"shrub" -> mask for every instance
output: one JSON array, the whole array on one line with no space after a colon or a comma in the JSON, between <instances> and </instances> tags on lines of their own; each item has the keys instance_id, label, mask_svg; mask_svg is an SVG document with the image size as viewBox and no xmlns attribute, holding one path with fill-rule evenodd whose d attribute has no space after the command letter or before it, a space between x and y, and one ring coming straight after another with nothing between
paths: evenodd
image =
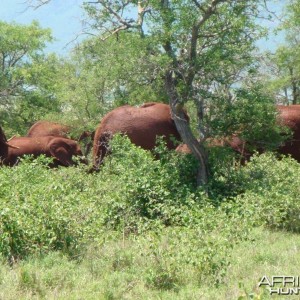
<instances>
[{"instance_id":1,"label":"shrub","mask_svg":"<svg viewBox=\"0 0 300 300\"><path fill-rule=\"evenodd\" d=\"M0 173L0 213L0 252L5 256L13 260L35 253L41 253L53 250L61 250L71 255L73 255L84 235L84 225L88 226L89 222L92 218L90 198L93 196L89 187L89 182L80 168L70 168L48 169L47 165L48 161L41 157L33 162L25 160L19 165L13 168L3 167Z\"/></svg>"},{"instance_id":2,"label":"shrub","mask_svg":"<svg viewBox=\"0 0 300 300\"><path fill-rule=\"evenodd\" d=\"M246 209L255 211L255 216L258 223L264 223L273 228L282 229L300 232L300 207L298 199L300 192L300 165L294 160L288 157L278 160L271 153L254 157L246 167L241 169L239 173L239 182L241 187L245 192L241 195L237 197L237 201Z\"/></svg>"},{"instance_id":3,"label":"shrub","mask_svg":"<svg viewBox=\"0 0 300 300\"><path fill-rule=\"evenodd\" d=\"M119 225L124 226L129 230L135 230L140 226L147 226L150 220L157 221L164 225L172 225L184 223L185 215L190 210L198 204L194 203L201 201L200 193L195 197L195 165L193 158L188 156L184 158L179 157L175 152L166 151L162 145L158 148L157 153L161 159L156 159L150 152L134 146L127 137L115 136L111 143L112 155L106 158L105 164L101 172L101 178L109 177L114 181L119 183L114 192L110 194L105 213L106 217L106 223L114 227ZM194 174L191 178L190 174Z\"/></svg>"},{"instance_id":4,"label":"shrub","mask_svg":"<svg viewBox=\"0 0 300 300\"><path fill-rule=\"evenodd\" d=\"M214 147L209 149L209 164L211 177L208 184L208 188L211 201L217 206L224 201L226 201L242 193L244 189L239 179L239 170L241 166L237 156L233 151L233 150L226 147Z\"/></svg>"},{"instance_id":5,"label":"shrub","mask_svg":"<svg viewBox=\"0 0 300 300\"><path fill-rule=\"evenodd\" d=\"M146 285L157 289L174 290L181 284L187 284L185 276L188 272L194 273L199 283L218 284L222 282L230 261L230 253L234 244L247 237L253 225L254 208L249 204L250 211L246 214L240 201L229 201L215 205L214 201L195 188L196 167L192 156L183 156L171 151L166 151L161 143L155 152L161 159L156 159L151 153L132 145L128 139L120 136L115 136L111 143L112 154L107 157L99 173L87 174L81 166L77 167L49 169L44 158L40 157L32 162L25 159L20 165L14 168L0 168L0 253L11 262L33 255L58 251L70 257L77 257L91 244L105 245L113 240L134 242L141 257L147 257L143 271ZM135 254L121 250L111 257L104 253L100 255L111 261L112 272L117 272L136 263ZM235 184L239 184L245 189L250 188L237 179Z\"/></svg>"}]
</instances>

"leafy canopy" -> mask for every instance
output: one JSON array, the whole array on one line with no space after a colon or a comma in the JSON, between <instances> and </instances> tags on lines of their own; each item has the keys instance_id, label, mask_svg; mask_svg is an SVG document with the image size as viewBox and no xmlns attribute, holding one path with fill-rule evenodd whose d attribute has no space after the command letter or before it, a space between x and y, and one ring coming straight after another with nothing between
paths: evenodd
<instances>
[{"instance_id":1,"label":"leafy canopy","mask_svg":"<svg viewBox=\"0 0 300 300\"><path fill-rule=\"evenodd\" d=\"M25 124L31 123L33 119L43 115L47 110L57 110L53 95L53 85L51 81L51 76L55 71L52 63L56 60L53 55L46 58L43 51L47 43L52 41L51 33L49 29L43 29L39 26L38 22L34 21L29 25L24 25L13 23L8 23L1 21L0 26L0 113L2 121L21 133Z\"/></svg>"}]
</instances>

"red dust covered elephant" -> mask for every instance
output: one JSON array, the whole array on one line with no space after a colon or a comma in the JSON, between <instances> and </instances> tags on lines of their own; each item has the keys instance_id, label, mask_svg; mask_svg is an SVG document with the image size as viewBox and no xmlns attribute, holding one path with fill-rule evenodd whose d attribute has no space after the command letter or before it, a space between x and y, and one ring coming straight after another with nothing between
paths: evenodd
<instances>
[{"instance_id":1,"label":"red dust covered elephant","mask_svg":"<svg viewBox=\"0 0 300 300\"><path fill-rule=\"evenodd\" d=\"M285 155L291 155L291 157L300 162L300 105L292 105L288 106L280 105L276 106L278 113L277 121L280 125L288 127L291 131L292 134L291 138L287 139L277 150L278 153ZM226 146L231 148L237 153L241 155L242 161L248 161L252 154L253 154L251 150L248 150L248 145L247 141L242 140L238 135L231 135L233 136L222 139L211 139L208 144L210 146ZM182 153L191 153L191 151L186 144L180 144L175 150Z\"/></svg>"},{"instance_id":2,"label":"red dust covered elephant","mask_svg":"<svg viewBox=\"0 0 300 300\"><path fill-rule=\"evenodd\" d=\"M107 152L108 144L111 137L116 133L122 133L128 136L132 143L146 150L151 150L155 147L157 136L164 136L168 149L175 149L177 144L172 141L171 136L180 141L181 139L171 115L170 106L162 103L150 102L139 107L135 107L127 105L117 108L105 115L100 124L96 130L94 140L93 151L94 167L98 168Z\"/></svg>"},{"instance_id":3,"label":"red dust covered elephant","mask_svg":"<svg viewBox=\"0 0 300 300\"><path fill-rule=\"evenodd\" d=\"M2 129L0 131L0 152L1 164L6 165L12 166L18 163L19 158L25 155L32 155L36 157L43 154L49 157L54 157L54 166L62 165L63 166L70 166L74 164L73 159L72 161L73 156L82 156L82 152L78 143L72 140L64 138L51 136L43 137L14 137L8 142ZM82 159L81 158L81 162L86 163L86 160Z\"/></svg>"},{"instance_id":4,"label":"red dust covered elephant","mask_svg":"<svg viewBox=\"0 0 300 300\"><path fill-rule=\"evenodd\" d=\"M47 121L39 121L32 125L27 134L28 137L33 137L50 136L54 136L68 138L70 137L71 128L69 126L53 122Z\"/></svg>"},{"instance_id":5,"label":"red dust covered elephant","mask_svg":"<svg viewBox=\"0 0 300 300\"><path fill-rule=\"evenodd\" d=\"M72 127L62 124L54 122L41 120L32 125L27 134L28 137L35 137L52 136L68 138L74 139L80 142L88 138L88 140L86 143L85 150L85 154L86 156L89 152L92 146L92 142L94 137L94 132L84 131L79 135L81 136L72 136Z\"/></svg>"},{"instance_id":6,"label":"red dust covered elephant","mask_svg":"<svg viewBox=\"0 0 300 300\"><path fill-rule=\"evenodd\" d=\"M279 147L278 152L285 155L291 155L291 157L300 162L300 105L292 105L288 106L278 105L277 109L279 112L279 122L284 126L286 126L291 129L292 137L286 141L285 141L283 145Z\"/></svg>"}]
</instances>

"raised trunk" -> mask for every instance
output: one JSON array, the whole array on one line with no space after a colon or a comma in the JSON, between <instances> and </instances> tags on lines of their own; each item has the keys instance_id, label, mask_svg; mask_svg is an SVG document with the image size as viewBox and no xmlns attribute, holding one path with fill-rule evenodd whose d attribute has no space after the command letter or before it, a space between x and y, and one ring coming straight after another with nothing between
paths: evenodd
<instances>
[{"instance_id":1,"label":"raised trunk","mask_svg":"<svg viewBox=\"0 0 300 300\"><path fill-rule=\"evenodd\" d=\"M174 121L178 131L184 143L187 144L198 161L199 165L197 177L197 184L200 186L205 186L208 182L208 178L209 174L208 169L208 157L204 147L194 136L187 121L185 117L185 113L182 106L179 102L178 96L176 90L174 80L172 77L172 72L168 72L165 77L165 82L166 88L169 98L169 102Z\"/></svg>"}]
</instances>

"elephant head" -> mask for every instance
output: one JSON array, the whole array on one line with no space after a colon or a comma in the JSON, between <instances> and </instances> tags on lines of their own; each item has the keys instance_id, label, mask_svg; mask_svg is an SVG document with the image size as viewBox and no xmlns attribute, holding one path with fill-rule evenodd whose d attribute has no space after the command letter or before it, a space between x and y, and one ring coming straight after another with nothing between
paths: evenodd
<instances>
[{"instance_id":1,"label":"elephant head","mask_svg":"<svg viewBox=\"0 0 300 300\"><path fill-rule=\"evenodd\" d=\"M81 163L87 164L87 159L83 158L83 154L79 145L77 142L69 139L61 138L54 138L49 142L47 146L52 157L53 157L58 161L64 166L69 166L74 165L74 161L72 159L73 156L78 156Z\"/></svg>"}]
</instances>

